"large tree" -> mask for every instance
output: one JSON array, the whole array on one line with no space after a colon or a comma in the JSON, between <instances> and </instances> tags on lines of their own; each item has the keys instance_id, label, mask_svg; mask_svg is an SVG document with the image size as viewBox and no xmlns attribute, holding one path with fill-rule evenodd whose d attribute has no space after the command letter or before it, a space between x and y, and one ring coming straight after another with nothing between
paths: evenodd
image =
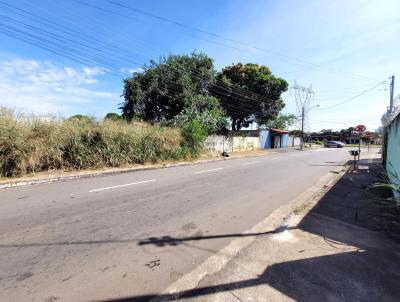
<instances>
[{"instance_id":1,"label":"large tree","mask_svg":"<svg viewBox=\"0 0 400 302\"><path fill-rule=\"evenodd\" d=\"M134 73L132 77L124 80L124 102L121 104L122 116L128 119L138 118L150 122L167 122L172 120L185 109L202 112L204 110L220 109L219 103L212 100L212 108L199 96L210 97L209 92L210 85L214 82L216 75L212 59L204 54L193 53L190 55L171 55L161 58L159 62L151 61L149 66L144 66L143 71Z\"/></svg>"},{"instance_id":2,"label":"large tree","mask_svg":"<svg viewBox=\"0 0 400 302\"><path fill-rule=\"evenodd\" d=\"M220 99L222 107L230 118L232 130L236 131L243 127L249 126L251 122L256 122L260 125L264 125L278 114L285 106L280 94L288 90L288 83L283 79L274 76L268 67L255 64L239 64L226 67L217 75L217 80L211 89L213 94Z\"/></svg>"}]
</instances>

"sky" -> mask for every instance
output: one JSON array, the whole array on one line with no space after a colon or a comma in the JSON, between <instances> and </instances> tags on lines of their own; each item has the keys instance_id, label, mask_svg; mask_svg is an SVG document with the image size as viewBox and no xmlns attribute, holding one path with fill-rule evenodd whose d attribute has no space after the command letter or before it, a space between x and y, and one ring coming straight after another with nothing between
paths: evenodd
<instances>
[{"instance_id":1,"label":"sky","mask_svg":"<svg viewBox=\"0 0 400 302\"><path fill-rule=\"evenodd\" d=\"M108 112L117 112L123 90L123 79L129 77L133 71L139 71L143 65L164 55L203 52L213 58L217 70L233 63L253 63L269 66L274 74L288 81L289 89L283 96L286 106L282 112L298 114L294 84L312 88L308 120L309 130L331 129L338 130L364 123L371 132L380 126L380 119L389 104L389 78L400 69L400 17L400 0L371 1L363 0L341 1L287 0L277 1L255 0L250 1L180 0L35 0L0 0L0 105L14 108L21 112L67 116L75 114L85 114L102 117ZM138 12L137 10L160 16L188 26L182 26ZM395 82L395 96L400 83L400 73Z\"/></svg>"}]
</instances>

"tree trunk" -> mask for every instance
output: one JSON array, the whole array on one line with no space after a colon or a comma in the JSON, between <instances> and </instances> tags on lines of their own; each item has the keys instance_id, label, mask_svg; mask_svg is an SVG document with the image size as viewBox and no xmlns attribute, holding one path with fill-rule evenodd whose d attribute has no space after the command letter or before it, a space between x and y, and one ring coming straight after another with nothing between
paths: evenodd
<instances>
[{"instance_id":1,"label":"tree trunk","mask_svg":"<svg viewBox=\"0 0 400 302\"><path fill-rule=\"evenodd\" d=\"M232 121L231 125L232 131L235 131L236 125L236 119L232 119Z\"/></svg>"}]
</instances>

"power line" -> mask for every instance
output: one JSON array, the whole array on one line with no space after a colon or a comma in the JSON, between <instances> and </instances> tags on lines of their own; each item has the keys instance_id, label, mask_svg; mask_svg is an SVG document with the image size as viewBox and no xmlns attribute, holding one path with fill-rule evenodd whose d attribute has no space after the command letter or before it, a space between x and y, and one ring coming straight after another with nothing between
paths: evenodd
<instances>
[{"instance_id":1,"label":"power line","mask_svg":"<svg viewBox=\"0 0 400 302\"><path fill-rule=\"evenodd\" d=\"M318 94L323 93L327 93L341 91L348 90L352 90L361 88L370 87L370 84L365 84L367 85L360 85L356 86L344 87L334 89L322 90L318 90Z\"/></svg>"},{"instance_id":2,"label":"power line","mask_svg":"<svg viewBox=\"0 0 400 302\"><path fill-rule=\"evenodd\" d=\"M380 85L388 81L387 79L383 81L382 81L370 88L365 90L358 94L350 98L343 101L326 107L318 108L315 110L323 110L335 107L349 102L367 93L372 90L373 90Z\"/></svg>"},{"instance_id":3,"label":"power line","mask_svg":"<svg viewBox=\"0 0 400 302\"><path fill-rule=\"evenodd\" d=\"M211 32L203 30L193 26L176 21L171 19L138 9L134 7L130 6L111 0L106 1L116 6L121 7L140 14L165 22L187 29L230 42L244 46L247 48L260 51L265 52L278 57L292 63L297 62L303 65L307 65L316 68L323 69L331 73L346 75L350 75L355 76L359 78L369 78L362 75L352 73L330 68L322 65L310 62L286 55L269 49L263 48L258 47L249 43L230 38ZM73 0L73 1L84 5L88 5L87 3L77 0Z\"/></svg>"},{"instance_id":4,"label":"power line","mask_svg":"<svg viewBox=\"0 0 400 302\"><path fill-rule=\"evenodd\" d=\"M216 81L221 85L226 87L230 90L234 91L235 92L239 92L239 94L246 95L246 94L251 96L251 98L256 98L257 100L266 101L264 100L271 101L275 101L262 96L261 96L249 90L242 88L234 86L227 86L223 81L218 78L216 78ZM78 1L74 1L76 2L85 5L87 5L92 8L98 9L99 7L91 5L88 4L83 2ZM147 45L145 45L145 48L149 49L150 51L154 51L155 49ZM195 68L192 68L189 66L188 67L192 70ZM107 12L111 12L113 11L107 10ZM129 16L125 16L128 17L129 19Z\"/></svg>"},{"instance_id":5,"label":"power line","mask_svg":"<svg viewBox=\"0 0 400 302\"><path fill-rule=\"evenodd\" d=\"M250 97L251 99L260 103L267 100L274 102L278 100L272 100L265 97L260 96L254 93L249 91L245 91L240 88L228 86L220 80L219 84L213 84L213 87L219 88L218 93L225 95L228 93L230 97L235 98L243 102L247 102L242 99L238 99L238 98L232 95L232 93L238 95L247 99ZM58 35L54 34L50 32L36 28L26 24L27 23L20 22L16 20L11 20L10 18L6 17L9 20L21 23L25 26L36 31L40 31L45 33L51 35L59 41L61 38L65 38ZM74 42L74 44L78 44L79 47L92 48L95 50L99 51L99 48L94 48L85 44L77 42L73 40L67 38L65 39L71 42ZM65 31L66 28L70 32L71 30L65 27L50 21L50 22L62 28ZM195 70L189 66L189 69L193 71L198 78L199 72ZM75 30L74 34L75 38L77 33ZM222 89L226 93L220 93ZM25 14L29 12L22 10ZM105 53L104 51L100 49L100 52ZM15 10L19 8L13 7ZM49 20L45 20L48 24ZM0 1L2 3L8 5L5 3ZM137 63L135 60L133 63ZM70 50L72 48L67 48ZM84 35L87 36L89 35ZM114 45L109 45L112 46ZM124 49L119 49L122 50Z\"/></svg>"},{"instance_id":6,"label":"power line","mask_svg":"<svg viewBox=\"0 0 400 302\"><path fill-rule=\"evenodd\" d=\"M355 124L354 121L334 121L328 120L330 121L322 120L316 120L313 119L309 121L316 122L324 123L335 124Z\"/></svg>"},{"instance_id":7,"label":"power line","mask_svg":"<svg viewBox=\"0 0 400 302\"><path fill-rule=\"evenodd\" d=\"M217 90L217 92L223 95L228 96L241 102L242 104L247 102L242 99L232 95L232 93L246 99L253 99L251 100L261 103L260 99L263 97L257 98L254 100L254 93L250 92L241 92L235 87L230 87L226 85L220 85L216 84L214 85ZM48 40L34 40L25 38L24 41L32 43L34 42L36 46L40 47L46 50L50 51L59 55L63 55L82 64L88 64L87 57L79 57L73 56L69 53L65 52L65 48L59 49L52 47L44 47L44 45L38 42L51 42ZM24 25L29 27L33 30L40 31L53 36L56 40L60 41L60 39L65 39L71 42L75 42L76 46L87 48L91 48L106 54L108 54L102 50L98 48L94 48L86 45L72 40L58 35L54 35L53 33L36 28L26 24L22 23ZM247 106L254 109L257 108L256 105L250 103L249 100ZM329 108L350 101L350 99L341 103L331 106L325 108ZM9 35L13 33L6 30L2 27L3 31ZM98 61L93 61L93 59L90 59L90 63L94 63L98 64ZM239 102L232 101L233 104L239 104ZM277 101L279 100L273 100L265 98L265 100ZM10 22L10 18L3 16L1 16L7 18ZM15 28L11 28L13 30L15 35ZM73 51L69 46L68 50ZM359 95L353 97L352 99L359 96ZM37 36L32 36L37 39ZM58 43L56 46L60 46ZM196 75L197 70L194 74ZM113 46L112 44L108 46ZM21 34L21 31L18 32ZM100 43L103 41L99 41ZM75 49L75 53L77 53ZM78 54L82 54L78 52ZM126 58L120 57L124 59ZM134 63L138 63L134 61ZM193 69L190 70L194 71ZM115 67L112 68L115 69Z\"/></svg>"},{"instance_id":8,"label":"power line","mask_svg":"<svg viewBox=\"0 0 400 302\"><path fill-rule=\"evenodd\" d=\"M241 95L247 94L251 96L251 98L255 98L258 100L263 102L268 101L274 101L276 100L269 99L263 96L261 96L249 90L235 86L228 86L221 80L217 78L216 80L220 85L225 86L230 90L237 91L239 91ZM91 4L86 3L78 0L73 0L73 2L75 2L79 4L84 5L91 8L100 10L109 13L114 13L119 15L120 16L125 17L131 19L131 17L126 15L117 13L108 9L104 9L101 7ZM147 49L154 50L152 47L146 46Z\"/></svg>"}]
</instances>

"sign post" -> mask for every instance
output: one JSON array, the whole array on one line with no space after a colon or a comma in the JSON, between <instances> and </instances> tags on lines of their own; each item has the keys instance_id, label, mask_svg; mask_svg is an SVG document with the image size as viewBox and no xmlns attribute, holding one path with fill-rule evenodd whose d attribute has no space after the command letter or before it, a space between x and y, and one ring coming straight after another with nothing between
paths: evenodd
<instances>
[{"instance_id":1,"label":"sign post","mask_svg":"<svg viewBox=\"0 0 400 302\"><path fill-rule=\"evenodd\" d=\"M357 125L355 128L356 132L360 133L359 134L359 145L358 156L358 160L360 160L361 146L361 138L362 134L366 129L365 125Z\"/></svg>"}]
</instances>

